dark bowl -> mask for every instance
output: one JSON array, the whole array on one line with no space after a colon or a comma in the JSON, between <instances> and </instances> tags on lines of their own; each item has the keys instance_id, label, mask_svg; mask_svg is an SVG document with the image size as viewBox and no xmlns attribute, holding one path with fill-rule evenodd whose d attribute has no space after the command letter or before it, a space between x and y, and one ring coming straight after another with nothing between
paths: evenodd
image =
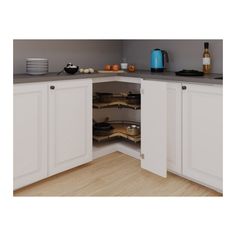
<instances>
[{"instance_id":1,"label":"dark bowl","mask_svg":"<svg viewBox=\"0 0 236 236\"><path fill-rule=\"evenodd\" d=\"M72 68L64 67L64 69L67 73L72 74L74 74L78 71L79 67L77 66L76 68Z\"/></svg>"}]
</instances>

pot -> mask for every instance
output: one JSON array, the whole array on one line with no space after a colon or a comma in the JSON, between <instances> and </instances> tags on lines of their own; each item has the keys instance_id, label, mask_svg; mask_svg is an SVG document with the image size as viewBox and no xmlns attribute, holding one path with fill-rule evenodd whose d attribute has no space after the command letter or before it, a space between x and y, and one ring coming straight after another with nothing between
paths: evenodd
<instances>
[{"instance_id":1,"label":"pot","mask_svg":"<svg viewBox=\"0 0 236 236\"><path fill-rule=\"evenodd\" d=\"M140 133L140 126L136 125L129 125L127 128L127 132L128 134L133 136L141 134Z\"/></svg>"},{"instance_id":2,"label":"pot","mask_svg":"<svg viewBox=\"0 0 236 236\"><path fill-rule=\"evenodd\" d=\"M113 95L112 93L101 93L97 92L96 94L100 102L108 103L112 101Z\"/></svg>"},{"instance_id":3,"label":"pot","mask_svg":"<svg viewBox=\"0 0 236 236\"><path fill-rule=\"evenodd\" d=\"M95 135L99 136L103 136L111 134L111 132L113 129L112 125L106 122L100 122L98 123L94 123L93 127L93 131Z\"/></svg>"},{"instance_id":4,"label":"pot","mask_svg":"<svg viewBox=\"0 0 236 236\"><path fill-rule=\"evenodd\" d=\"M130 104L140 104L141 96L141 94L137 94L129 93L127 96L127 102Z\"/></svg>"},{"instance_id":5,"label":"pot","mask_svg":"<svg viewBox=\"0 0 236 236\"><path fill-rule=\"evenodd\" d=\"M100 123L95 123L93 126L94 130L98 130L101 131L99 130L105 131L113 129L112 125L106 122L98 122Z\"/></svg>"}]
</instances>

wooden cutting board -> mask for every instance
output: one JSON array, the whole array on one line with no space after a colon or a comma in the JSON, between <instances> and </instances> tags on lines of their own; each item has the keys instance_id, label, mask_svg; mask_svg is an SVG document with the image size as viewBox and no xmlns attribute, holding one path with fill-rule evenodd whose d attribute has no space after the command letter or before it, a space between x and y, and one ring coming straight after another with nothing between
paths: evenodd
<instances>
[{"instance_id":1,"label":"wooden cutting board","mask_svg":"<svg viewBox=\"0 0 236 236\"><path fill-rule=\"evenodd\" d=\"M112 71L113 70L109 71L103 70L98 70L98 73L124 73L125 71L124 70Z\"/></svg>"}]
</instances>

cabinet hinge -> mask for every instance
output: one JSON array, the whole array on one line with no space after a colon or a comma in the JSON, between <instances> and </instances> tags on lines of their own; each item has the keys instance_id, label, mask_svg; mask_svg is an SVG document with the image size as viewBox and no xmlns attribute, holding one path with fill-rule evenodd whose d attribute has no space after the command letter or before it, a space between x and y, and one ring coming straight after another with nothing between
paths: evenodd
<instances>
[{"instance_id":1,"label":"cabinet hinge","mask_svg":"<svg viewBox=\"0 0 236 236\"><path fill-rule=\"evenodd\" d=\"M141 154L141 159L144 159L144 154Z\"/></svg>"}]
</instances>

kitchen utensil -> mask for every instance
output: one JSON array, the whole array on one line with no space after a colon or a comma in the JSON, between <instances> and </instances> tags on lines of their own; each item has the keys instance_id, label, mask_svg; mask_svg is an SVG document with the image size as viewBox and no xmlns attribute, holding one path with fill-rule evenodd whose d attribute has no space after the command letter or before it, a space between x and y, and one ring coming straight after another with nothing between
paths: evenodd
<instances>
[{"instance_id":1,"label":"kitchen utensil","mask_svg":"<svg viewBox=\"0 0 236 236\"><path fill-rule=\"evenodd\" d=\"M128 66L128 63L121 63L120 65L122 70L127 70Z\"/></svg>"},{"instance_id":2,"label":"kitchen utensil","mask_svg":"<svg viewBox=\"0 0 236 236\"><path fill-rule=\"evenodd\" d=\"M105 136L111 134L111 133L113 129L112 125L106 122L100 122L96 123L96 121L93 125L93 131L94 135L100 136L104 136L105 134Z\"/></svg>"},{"instance_id":3,"label":"kitchen utensil","mask_svg":"<svg viewBox=\"0 0 236 236\"><path fill-rule=\"evenodd\" d=\"M178 76L202 76L205 74L201 71L193 70L180 70L182 71L177 71L176 74Z\"/></svg>"},{"instance_id":4,"label":"kitchen utensil","mask_svg":"<svg viewBox=\"0 0 236 236\"><path fill-rule=\"evenodd\" d=\"M140 104L141 96L141 94L139 94L129 93L127 96L127 102L130 104Z\"/></svg>"},{"instance_id":5,"label":"kitchen utensil","mask_svg":"<svg viewBox=\"0 0 236 236\"><path fill-rule=\"evenodd\" d=\"M44 58L26 58L26 73L32 75L40 75L48 73L48 59Z\"/></svg>"},{"instance_id":6,"label":"kitchen utensil","mask_svg":"<svg viewBox=\"0 0 236 236\"><path fill-rule=\"evenodd\" d=\"M127 128L127 133L130 135L134 135L132 136L140 134L140 126L133 124L135 125L129 125Z\"/></svg>"},{"instance_id":7,"label":"kitchen utensil","mask_svg":"<svg viewBox=\"0 0 236 236\"><path fill-rule=\"evenodd\" d=\"M64 69L67 73L72 74L74 74L78 71L79 67L72 64L73 63L68 63L66 67L64 67Z\"/></svg>"},{"instance_id":8,"label":"kitchen utensil","mask_svg":"<svg viewBox=\"0 0 236 236\"><path fill-rule=\"evenodd\" d=\"M105 93L97 92L96 95L97 96L99 101L102 102L106 103L107 101L108 103L112 101L113 95L112 93Z\"/></svg>"},{"instance_id":9,"label":"kitchen utensil","mask_svg":"<svg viewBox=\"0 0 236 236\"><path fill-rule=\"evenodd\" d=\"M216 77L213 79L219 80L223 80L223 76L219 76L221 77Z\"/></svg>"},{"instance_id":10,"label":"kitchen utensil","mask_svg":"<svg viewBox=\"0 0 236 236\"><path fill-rule=\"evenodd\" d=\"M168 54L165 50L157 49L159 48L152 50L151 55L151 72L162 72L167 68L167 64L169 60L168 55Z\"/></svg>"},{"instance_id":11,"label":"kitchen utensil","mask_svg":"<svg viewBox=\"0 0 236 236\"><path fill-rule=\"evenodd\" d=\"M123 73L126 71L122 70L115 71L111 70L107 71L108 70L98 70L98 73Z\"/></svg>"},{"instance_id":12,"label":"kitchen utensil","mask_svg":"<svg viewBox=\"0 0 236 236\"><path fill-rule=\"evenodd\" d=\"M106 122L97 122L99 123L95 123L93 126L94 130L100 130L105 131L113 129L112 125Z\"/></svg>"}]
</instances>

